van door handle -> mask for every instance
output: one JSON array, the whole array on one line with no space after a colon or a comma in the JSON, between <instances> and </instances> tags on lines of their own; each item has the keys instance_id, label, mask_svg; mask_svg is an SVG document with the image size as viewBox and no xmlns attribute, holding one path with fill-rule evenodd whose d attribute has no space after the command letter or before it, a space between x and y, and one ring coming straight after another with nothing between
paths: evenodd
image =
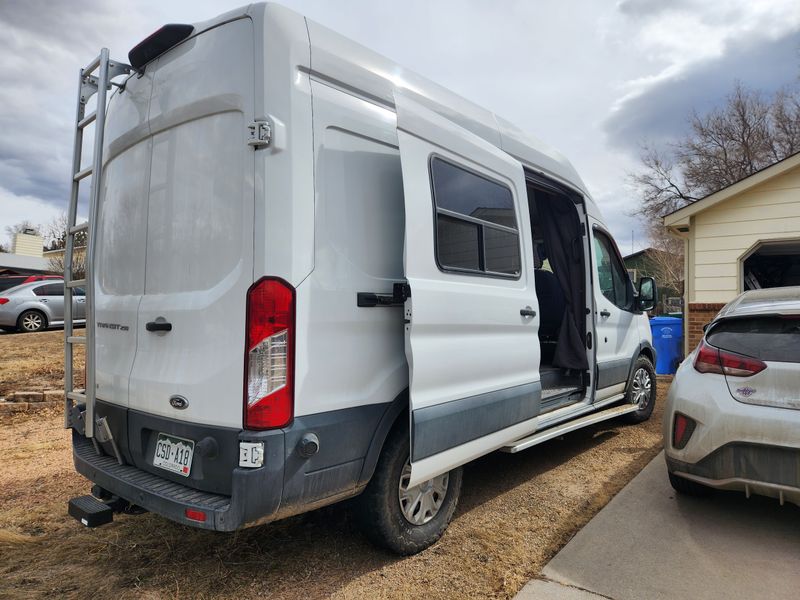
<instances>
[{"instance_id":1,"label":"van door handle","mask_svg":"<svg viewBox=\"0 0 800 600\"><path fill-rule=\"evenodd\" d=\"M606 310L608 309L604 309L599 312L600 316L605 317L610 317L611 315L610 311Z\"/></svg>"},{"instance_id":2,"label":"van door handle","mask_svg":"<svg viewBox=\"0 0 800 600\"><path fill-rule=\"evenodd\" d=\"M535 317L537 313L536 312L536 311L528 307L527 307L520 310L520 315L524 317Z\"/></svg>"},{"instance_id":3,"label":"van door handle","mask_svg":"<svg viewBox=\"0 0 800 600\"><path fill-rule=\"evenodd\" d=\"M172 330L172 324L168 322L162 321L152 321L147 323L146 324L146 330L150 332L160 332L158 331L168 332Z\"/></svg>"}]
</instances>

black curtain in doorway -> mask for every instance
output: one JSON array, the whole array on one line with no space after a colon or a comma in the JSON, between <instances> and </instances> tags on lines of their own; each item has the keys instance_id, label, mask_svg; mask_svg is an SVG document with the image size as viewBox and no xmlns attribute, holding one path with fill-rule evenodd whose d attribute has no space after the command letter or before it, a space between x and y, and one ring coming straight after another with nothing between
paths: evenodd
<instances>
[{"instance_id":1,"label":"black curtain in doorway","mask_svg":"<svg viewBox=\"0 0 800 600\"><path fill-rule=\"evenodd\" d=\"M587 352L584 339L586 313L584 283L585 282L582 229L575 204L568 197L554 195L537 189L535 192L537 215L543 234L550 265L558 281L566 300L565 312L558 335L555 352L552 364L557 367L581 370L588 370Z\"/></svg>"}]
</instances>

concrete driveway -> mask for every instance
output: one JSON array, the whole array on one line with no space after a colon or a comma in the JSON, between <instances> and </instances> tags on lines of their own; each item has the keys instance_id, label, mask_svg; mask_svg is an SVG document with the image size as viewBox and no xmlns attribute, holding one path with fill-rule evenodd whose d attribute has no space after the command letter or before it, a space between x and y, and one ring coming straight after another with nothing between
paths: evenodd
<instances>
[{"instance_id":1,"label":"concrete driveway","mask_svg":"<svg viewBox=\"0 0 800 600\"><path fill-rule=\"evenodd\" d=\"M775 500L758 497L746 499L744 494L719 492L708 498L699 499L676 495L668 481L662 452L635 478L556 555L542 572L544 579L531 582L515 597L520 600L612 598L616 600L667 599L730 599L745 598L795 599L800 597L800 507L789 504L782 506Z\"/></svg>"}]
</instances>

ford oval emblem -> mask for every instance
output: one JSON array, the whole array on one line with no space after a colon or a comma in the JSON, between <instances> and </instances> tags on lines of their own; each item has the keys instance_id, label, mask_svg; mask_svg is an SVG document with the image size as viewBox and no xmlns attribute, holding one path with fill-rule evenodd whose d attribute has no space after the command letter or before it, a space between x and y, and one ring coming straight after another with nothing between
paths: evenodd
<instances>
[{"instance_id":1,"label":"ford oval emblem","mask_svg":"<svg viewBox=\"0 0 800 600\"><path fill-rule=\"evenodd\" d=\"M171 406L176 409L182 410L187 408L189 403L185 397L179 395L175 395L170 397L169 401Z\"/></svg>"}]
</instances>

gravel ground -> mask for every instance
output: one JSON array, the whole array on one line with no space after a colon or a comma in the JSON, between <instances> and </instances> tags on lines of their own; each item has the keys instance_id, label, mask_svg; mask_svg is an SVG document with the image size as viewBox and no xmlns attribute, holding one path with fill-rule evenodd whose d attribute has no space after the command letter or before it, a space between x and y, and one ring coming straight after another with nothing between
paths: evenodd
<instances>
[{"instance_id":1,"label":"gravel ground","mask_svg":"<svg viewBox=\"0 0 800 600\"><path fill-rule=\"evenodd\" d=\"M415 557L400 558L373 548L354 526L351 505L344 503L279 522L230 534L204 532L174 524L153 515L117 516L113 524L87 531L66 515L66 501L73 496L88 493L89 484L73 471L67 433L62 429L61 412L3 417L0 421L0 454L4 462L0 475L0 592L0 598L82 597L113 598L416 598L511 598L545 563L661 449L660 412L670 379L659 378L658 404L650 422L635 427L613 421L582 430L515 455L494 453L466 467L461 501L452 524L440 542ZM0 339L27 342L34 337L14 335ZM11 381L4 360L0 382ZM62 332L35 334L49 340ZM46 376L35 374L35 382L46 380ZM45 385L57 384L57 375Z\"/></svg>"},{"instance_id":2,"label":"gravel ground","mask_svg":"<svg viewBox=\"0 0 800 600\"><path fill-rule=\"evenodd\" d=\"M0 398L15 391L42 391L56 389L63 389L64 362L64 333L62 329L36 333L0 333ZM75 376L76 387L83 387L84 346L76 346ZM76 335L82 335L82 329L78 329Z\"/></svg>"}]
</instances>

